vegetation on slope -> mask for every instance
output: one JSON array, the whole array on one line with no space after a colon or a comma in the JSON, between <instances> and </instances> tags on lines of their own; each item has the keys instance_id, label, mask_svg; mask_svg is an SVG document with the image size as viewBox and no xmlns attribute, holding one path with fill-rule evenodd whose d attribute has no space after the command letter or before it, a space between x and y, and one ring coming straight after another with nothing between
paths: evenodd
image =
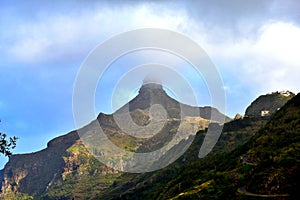
<instances>
[{"instance_id":1,"label":"vegetation on slope","mask_svg":"<svg viewBox=\"0 0 300 200\"><path fill-rule=\"evenodd\" d=\"M221 153L211 154L203 159L180 165L180 162L186 162L183 157L173 164L166 168L153 173L144 174L136 177L134 186L123 192L121 188L113 190L109 197L112 199L254 199L267 197L271 197L281 199L295 199L300 194L297 190L299 187L300 158L300 95L298 95L289 102L278 112L272 117L271 121L245 144L228 153ZM199 142L203 137L200 132L196 138L195 142ZM196 151L187 151L195 156Z\"/></svg>"}]
</instances>

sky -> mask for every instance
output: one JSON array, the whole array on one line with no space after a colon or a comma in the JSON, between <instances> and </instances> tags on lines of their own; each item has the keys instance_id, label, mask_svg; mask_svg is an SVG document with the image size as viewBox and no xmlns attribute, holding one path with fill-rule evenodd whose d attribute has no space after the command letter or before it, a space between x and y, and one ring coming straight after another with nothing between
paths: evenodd
<instances>
[{"instance_id":1,"label":"sky","mask_svg":"<svg viewBox=\"0 0 300 200\"><path fill-rule=\"evenodd\" d=\"M14 153L29 153L43 149L51 139L75 129L72 107L72 98L75 79L82 64L92 50L100 44L114 36L125 32L141 28L160 28L178 32L187 36L199 44L211 59L218 71L223 81L226 98L226 110L221 110L231 117L238 113L243 114L247 106L259 95L284 90L290 90L295 93L300 92L300 61L299 57L300 47L300 3L296 0L254 0L248 1L232 0L226 1L218 0L206 1L202 0L194 1L48 1L19 1L0 1L0 116L1 120L0 131L19 138ZM162 52L155 52L147 51L116 61L103 79L102 89L97 90L95 101L96 113L102 112L109 113L113 110L108 103L114 84L122 74L122 65L135 65L148 62L149 58L166 59L167 55ZM208 91L203 91L199 96L201 106L210 104ZM198 87L204 90L206 85L202 80L196 82L190 76L192 87ZM0 168L4 165L7 159L0 155ZM180 70L188 76L188 66L183 66ZM137 90L128 92L132 98ZM121 99L119 104L126 103L125 99Z\"/></svg>"}]
</instances>

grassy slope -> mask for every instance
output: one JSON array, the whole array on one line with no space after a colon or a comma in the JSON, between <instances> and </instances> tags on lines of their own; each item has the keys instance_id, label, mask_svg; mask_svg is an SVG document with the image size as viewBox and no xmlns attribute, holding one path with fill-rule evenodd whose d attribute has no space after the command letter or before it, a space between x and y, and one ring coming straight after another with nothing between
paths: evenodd
<instances>
[{"instance_id":1,"label":"grassy slope","mask_svg":"<svg viewBox=\"0 0 300 200\"><path fill-rule=\"evenodd\" d=\"M299 188L299 181L300 161L299 157L300 153L300 95L297 95L293 100L289 102L278 112L274 115L273 119L248 142L239 148L228 154L215 156L210 159L204 159L210 163L209 167L202 161L198 161L185 168L175 180L167 184L167 187L159 198L163 199L171 197L174 199L188 199L193 198L222 199L245 198L236 194L237 189L241 187L245 187L247 191L257 194L289 194L291 199L295 198L300 193L296 190ZM181 182L181 191L178 191L178 186ZM186 182L186 177L190 177L191 181ZM242 161L241 156L246 158L245 162ZM187 186L182 187L185 183Z\"/></svg>"},{"instance_id":2,"label":"grassy slope","mask_svg":"<svg viewBox=\"0 0 300 200\"><path fill-rule=\"evenodd\" d=\"M300 193L296 190L299 188L300 146L300 95L298 95L290 101L279 111L272 118L272 120L245 144L229 153L212 154L203 159L195 161L184 165L179 164L185 161L180 159L177 162L162 170L152 173L137 176L135 180L134 186L119 195L122 189L117 187L106 197L118 199L150 199L252 199L256 199L260 197L253 197L238 193L238 189L242 188L246 191L256 194L273 195L287 194L291 197L278 197L278 199L294 199ZM198 142L201 142L201 133L198 137ZM192 155L192 151L188 151Z\"/></svg>"}]
</instances>

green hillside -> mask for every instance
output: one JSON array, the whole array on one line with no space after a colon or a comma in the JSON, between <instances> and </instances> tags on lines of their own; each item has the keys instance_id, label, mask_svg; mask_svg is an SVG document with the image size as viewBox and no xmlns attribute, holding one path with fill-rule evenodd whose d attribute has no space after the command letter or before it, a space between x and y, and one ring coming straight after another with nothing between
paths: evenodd
<instances>
[{"instance_id":1,"label":"green hillside","mask_svg":"<svg viewBox=\"0 0 300 200\"><path fill-rule=\"evenodd\" d=\"M195 161L186 165L178 166L178 162L172 166L150 175L144 181L144 187L136 187L123 195L120 199L150 199L151 195L155 199L258 199L262 198L283 199L295 199L299 196L300 164L300 95L298 94L273 116L269 122L250 139L250 141L229 153L224 153L212 154L203 159ZM197 138L201 140L200 132Z\"/></svg>"}]
</instances>

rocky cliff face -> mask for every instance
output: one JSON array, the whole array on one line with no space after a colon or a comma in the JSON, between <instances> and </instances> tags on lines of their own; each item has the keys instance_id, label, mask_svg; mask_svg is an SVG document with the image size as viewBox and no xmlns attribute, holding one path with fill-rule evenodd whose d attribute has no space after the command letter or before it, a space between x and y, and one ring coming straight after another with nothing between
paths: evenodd
<instances>
[{"instance_id":1,"label":"rocky cliff face","mask_svg":"<svg viewBox=\"0 0 300 200\"><path fill-rule=\"evenodd\" d=\"M40 194L45 192L47 186L56 175L57 174L61 174L65 163L63 159L64 156L68 156L67 149L79 139L76 132L72 132L68 134L57 138L50 141L47 148L41 151L35 153L27 154L22 154L12 155L9 160L4 169L4 179L2 183L2 193L17 192L28 193L34 195Z\"/></svg>"},{"instance_id":2,"label":"rocky cliff face","mask_svg":"<svg viewBox=\"0 0 300 200\"><path fill-rule=\"evenodd\" d=\"M291 92L287 91L285 92L273 92L272 94L268 94L259 96L256 100L252 102L250 106L246 109L245 116L251 117L268 116L272 115L273 114L278 110L289 100L293 97L295 96L295 94Z\"/></svg>"},{"instance_id":3,"label":"rocky cliff face","mask_svg":"<svg viewBox=\"0 0 300 200\"><path fill-rule=\"evenodd\" d=\"M211 119L212 113L215 117L216 121L223 121L225 118L225 122L232 120L220 112L215 108L209 106L201 107L195 107L183 104L168 96L166 92L163 89L162 85L154 83L146 83L141 87L139 91L139 95L121 108L116 113L126 112L126 111L129 106L129 111L131 112L137 109L145 110L149 110L151 105L158 104L162 105L166 110L169 118L181 118L181 114L185 116L199 116L205 119Z\"/></svg>"},{"instance_id":4,"label":"rocky cliff face","mask_svg":"<svg viewBox=\"0 0 300 200\"><path fill-rule=\"evenodd\" d=\"M115 179L123 173L112 169L102 164L96 159L92 155L82 143L76 131L74 131L54 139L49 142L46 149L34 153L13 155L3 170L2 194L17 193L25 193L37 197L41 197L48 199L59 197L67 199L79 196L88 198L97 191L101 192L113 184ZM180 110L180 106L186 106L187 113L183 113L185 126L192 126L195 135L198 130L205 129L208 125L210 121L210 115L212 111L221 119L230 120L229 118L218 111L217 109L209 107L199 108L181 104L167 95L161 85L150 83L142 86L138 96L115 113L125 113L128 105L130 114L134 122L142 126L147 124L151 120L149 114L149 109L151 105L158 104L163 106L167 113L167 122L161 131L153 137L148 139L137 139L124 133L117 125L112 115L108 115L101 113L95 121L82 129L92 133L94 129L93 125L97 120L110 140L122 148L130 151L143 152L159 148L168 142L176 130L176 125L181 116ZM86 191L88 188L93 188L93 191ZM78 194L74 193L75 190Z\"/></svg>"}]
</instances>

